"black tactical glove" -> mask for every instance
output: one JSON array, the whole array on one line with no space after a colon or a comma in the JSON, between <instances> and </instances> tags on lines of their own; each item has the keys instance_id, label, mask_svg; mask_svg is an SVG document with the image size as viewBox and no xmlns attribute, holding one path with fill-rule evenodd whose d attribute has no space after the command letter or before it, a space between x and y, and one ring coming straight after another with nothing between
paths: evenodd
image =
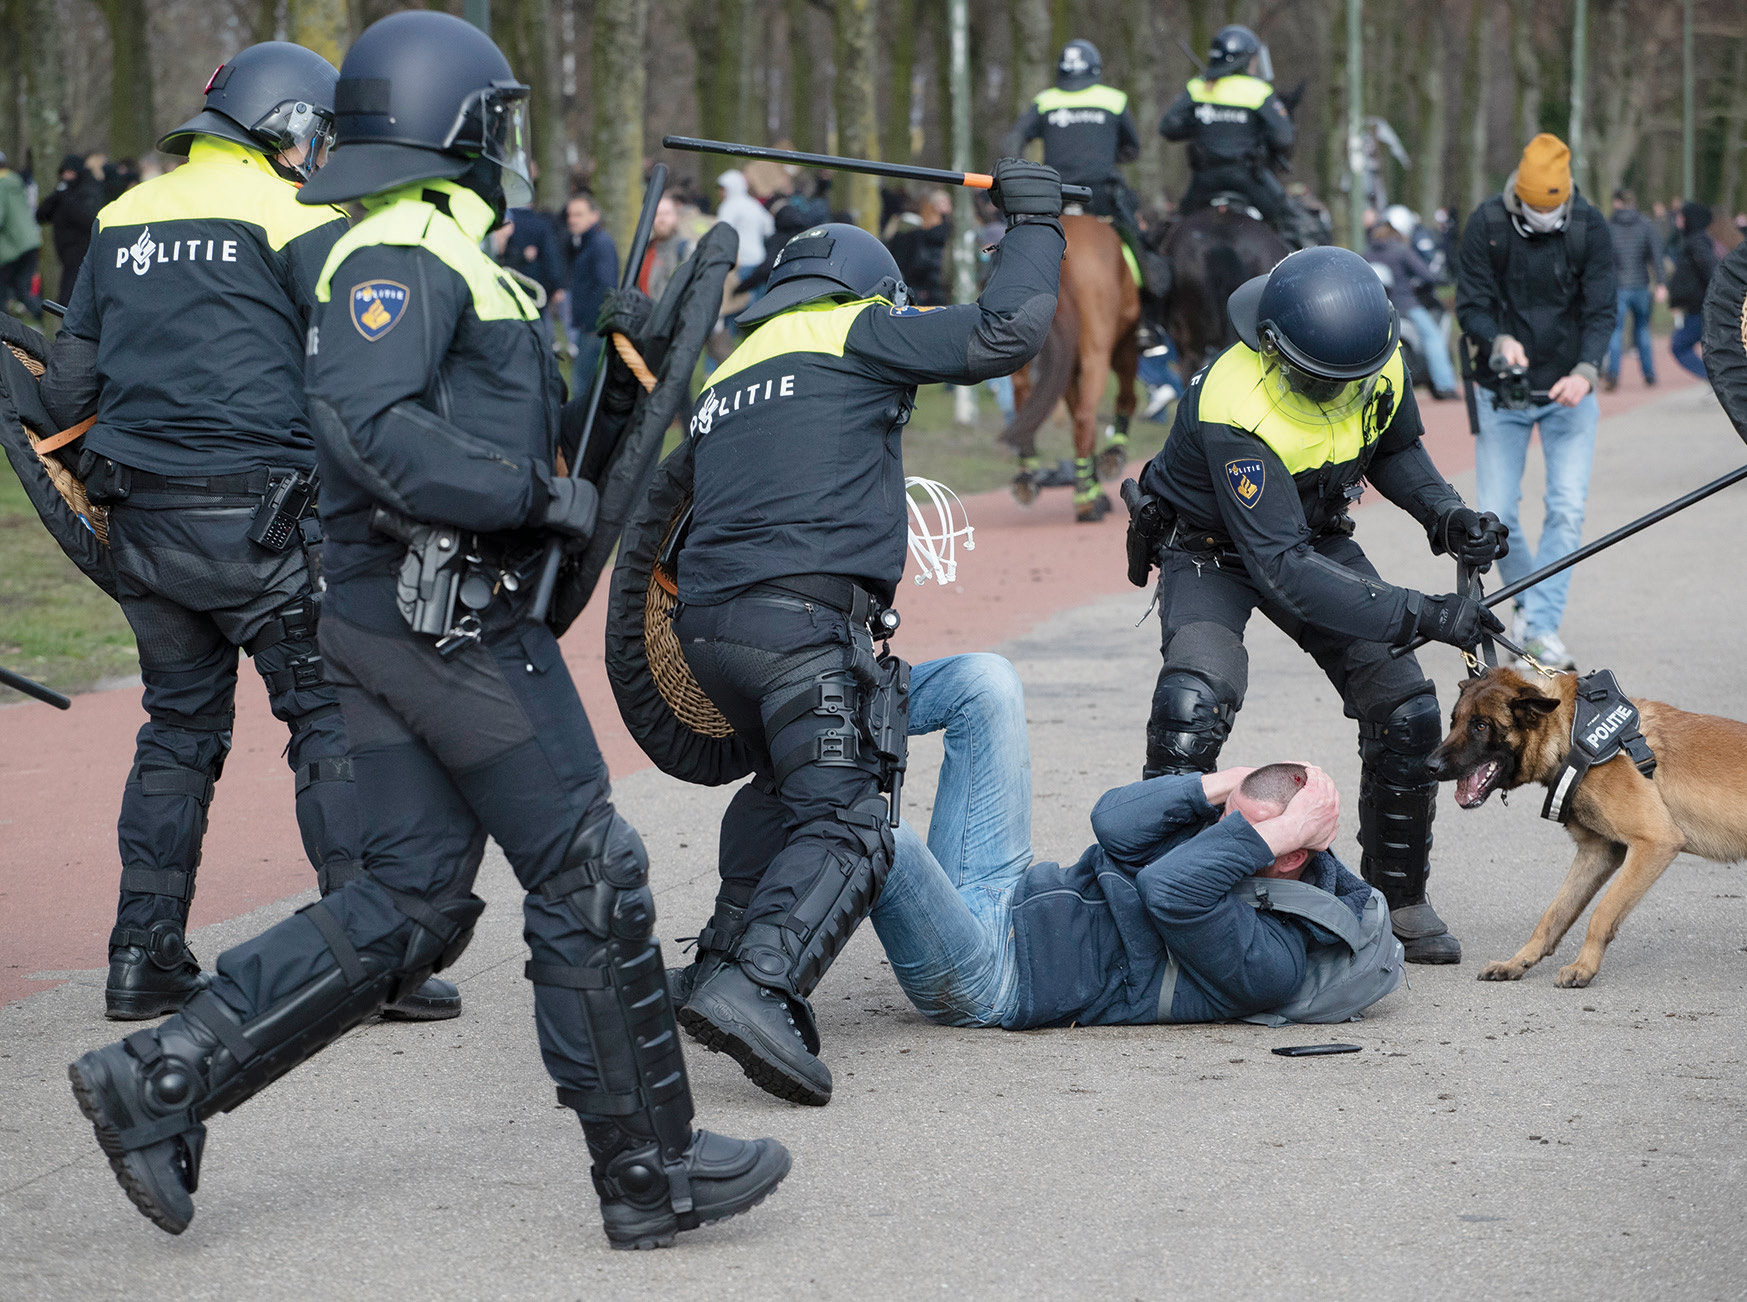
<instances>
[{"instance_id":1,"label":"black tactical glove","mask_svg":"<svg viewBox=\"0 0 1747 1302\"><path fill-rule=\"evenodd\" d=\"M1493 512L1479 513L1465 506L1458 506L1446 511L1439 519L1434 529L1433 550L1456 557L1466 566L1481 569L1509 553L1508 529Z\"/></svg>"},{"instance_id":2,"label":"black tactical glove","mask_svg":"<svg viewBox=\"0 0 1747 1302\"><path fill-rule=\"evenodd\" d=\"M989 193L993 204L1007 216L1010 227L1017 219L1031 216L1058 217L1062 210L1061 180L1056 170L1043 164L1019 159L1005 158L998 161L993 174L994 183Z\"/></svg>"},{"instance_id":3,"label":"black tactical glove","mask_svg":"<svg viewBox=\"0 0 1747 1302\"><path fill-rule=\"evenodd\" d=\"M605 296L596 319L596 333L603 337L616 333L622 333L635 342L640 340L654 308L653 300L637 288L611 289Z\"/></svg>"},{"instance_id":4,"label":"black tactical glove","mask_svg":"<svg viewBox=\"0 0 1747 1302\"><path fill-rule=\"evenodd\" d=\"M1417 607L1410 599L1408 615L1413 624L1402 641L1409 641L1414 634L1464 649L1474 648L1483 633L1500 634L1505 630L1502 623L1484 606L1472 598L1455 594L1436 596L1414 595L1420 598Z\"/></svg>"},{"instance_id":5,"label":"black tactical glove","mask_svg":"<svg viewBox=\"0 0 1747 1302\"><path fill-rule=\"evenodd\" d=\"M595 531L599 502L596 487L591 481L568 476L554 480L541 523L542 527L564 536L566 551L578 550L587 544Z\"/></svg>"}]
</instances>

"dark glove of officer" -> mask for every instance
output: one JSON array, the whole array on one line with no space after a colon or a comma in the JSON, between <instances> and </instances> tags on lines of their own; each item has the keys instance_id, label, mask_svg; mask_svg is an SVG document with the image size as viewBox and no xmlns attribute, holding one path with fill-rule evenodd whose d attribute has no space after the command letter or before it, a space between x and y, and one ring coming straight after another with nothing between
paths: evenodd
<instances>
[{"instance_id":1,"label":"dark glove of officer","mask_svg":"<svg viewBox=\"0 0 1747 1302\"><path fill-rule=\"evenodd\" d=\"M595 530L599 503L596 487L590 480L565 477L554 480L541 524L544 528L564 536L567 550L576 550L587 543Z\"/></svg>"},{"instance_id":2,"label":"dark glove of officer","mask_svg":"<svg viewBox=\"0 0 1747 1302\"><path fill-rule=\"evenodd\" d=\"M1061 180L1056 170L1043 164L1019 159L1005 158L998 161L993 174L994 182L990 192L991 202L1008 217L1010 227L1015 218L1030 216L1059 216L1062 210Z\"/></svg>"},{"instance_id":3,"label":"dark glove of officer","mask_svg":"<svg viewBox=\"0 0 1747 1302\"><path fill-rule=\"evenodd\" d=\"M605 295L596 320L596 333L605 338L614 333L621 333L634 341L640 340L653 310L653 300L635 287L611 290Z\"/></svg>"},{"instance_id":4,"label":"dark glove of officer","mask_svg":"<svg viewBox=\"0 0 1747 1302\"><path fill-rule=\"evenodd\" d=\"M1460 648L1472 648L1479 642L1482 633L1503 634L1503 625L1491 611L1472 598L1455 594L1422 597L1420 607L1415 618L1415 630L1418 635Z\"/></svg>"},{"instance_id":5,"label":"dark glove of officer","mask_svg":"<svg viewBox=\"0 0 1747 1302\"><path fill-rule=\"evenodd\" d=\"M1458 506L1445 512L1437 522L1434 549L1455 557L1465 565L1480 568L1509 553L1508 529L1493 512L1479 513L1465 506Z\"/></svg>"}]
</instances>

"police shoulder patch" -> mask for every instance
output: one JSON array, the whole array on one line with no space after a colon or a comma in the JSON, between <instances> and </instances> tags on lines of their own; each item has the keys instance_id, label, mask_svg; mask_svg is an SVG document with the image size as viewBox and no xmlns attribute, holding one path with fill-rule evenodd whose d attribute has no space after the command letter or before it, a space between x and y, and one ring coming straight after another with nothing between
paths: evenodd
<instances>
[{"instance_id":1,"label":"police shoulder patch","mask_svg":"<svg viewBox=\"0 0 1747 1302\"><path fill-rule=\"evenodd\" d=\"M1253 508L1262 495L1265 479L1265 464L1258 458L1242 458L1228 461L1225 466L1228 481L1237 500L1247 508Z\"/></svg>"},{"instance_id":2,"label":"police shoulder patch","mask_svg":"<svg viewBox=\"0 0 1747 1302\"><path fill-rule=\"evenodd\" d=\"M900 317L917 316L927 312L937 310L940 305L927 306L911 304L900 307L896 306L888 308L889 315Z\"/></svg>"},{"instance_id":3,"label":"police shoulder patch","mask_svg":"<svg viewBox=\"0 0 1747 1302\"><path fill-rule=\"evenodd\" d=\"M409 301L409 292L406 286L389 280L375 279L356 284L350 293L349 308L354 326L367 341L375 342L392 330L402 316Z\"/></svg>"}]
</instances>

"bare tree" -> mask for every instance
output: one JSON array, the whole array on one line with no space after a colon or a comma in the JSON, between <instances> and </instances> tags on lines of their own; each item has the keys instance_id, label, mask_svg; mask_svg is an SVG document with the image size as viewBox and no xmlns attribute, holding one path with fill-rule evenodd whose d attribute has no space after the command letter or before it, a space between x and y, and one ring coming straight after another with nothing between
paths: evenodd
<instances>
[{"instance_id":1,"label":"bare tree","mask_svg":"<svg viewBox=\"0 0 1747 1302\"><path fill-rule=\"evenodd\" d=\"M1466 209L1471 213L1488 196L1487 155L1489 141L1487 108L1490 101L1490 62L1487 45L1493 0L1471 0L1464 79L1464 113L1469 125L1467 148Z\"/></svg>"},{"instance_id":2,"label":"bare tree","mask_svg":"<svg viewBox=\"0 0 1747 1302\"><path fill-rule=\"evenodd\" d=\"M567 187L567 176L564 107L558 64L557 17L552 0L497 0L500 7L494 15L493 32L517 76L529 84L532 156L537 168L537 201L545 207L555 207L562 203Z\"/></svg>"},{"instance_id":3,"label":"bare tree","mask_svg":"<svg viewBox=\"0 0 1747 1302\"><path fill-rule=\"evenodd\" d=\"M890 61L889 82L892 98L884 123L882 156L887 160L908 163L911 158L911 122L915 104L915 63L917 28L919 16L917 0L889 0L888 11L890 26Z\"/></svg>"},{"instance_id":4,"label":"bare tree","mask_svg":"<svg viewBox=\"0 0 1747 1302\"><path fill-rule=\"evenodd\" d=\"M622 254L627 252L635 227L642 199L643 129L645 106L645 71L643 53L647 32L648 0L597 0L594 7L593 52L594 118L593 151L595 160L594 191L604 221Z\"/></svg>"},{"instance_id":5,"label":"bare tree","mask_svg":"<svg viewBox=\"0 0 1747 1302\"><path fill-rule=\"evenodd\" d=\"M148 32L147 0L99 0L109 32L112 58L109 151L116 157L142 158L154 145L157 137L154 116L154 75Z\"/></svg>"},{"instance_id":6,"label":"bare tree","mask_svg":"<svg viewBox=\"0 0 1747 1302\"><path fill-rule=\"evenodd\" d=\"M1432 213L1446 201L1444 169L1448 141L1449 91L1447 82L1448 62L1448 31L1444 6L1435 0L1422 11L1425 39L1423 49L1424 70L1419 86L1420 100L1419 129L1416 153L1419 210L1429 222Z\"/></svg>"},{"instance_id":7,"label":"bare tree","mask_svg":"<svg viewBox=\"0 0 1747 1302\"><path fill-rule=\"evenodd\" d=\"M1013 112L1018 115L1033 96L1049 84L1051 65L1051 16L1049 0L1014 0L1010 7L1012 25L1014 80Z\"/></svg>"},{"instance_id":8,"label":"bare tree","mask_svg":"<svg viewBox=\"0 0 1747 1302\"><path fill-rule=\"evenodd\" d=\"M789 139L796 149L812 152L816 150L817 143L815 120L818 110L811 39L812 35L812 6L808 0L786 0L790 104Z\"/></svg>"},{"instance_id":9,"label":"bare tree","mask_svg":"<svg viewBox=\"0 0 1747 1302\"><path fill-rule=\"evenodd\" d=\"M1134 168L1136 189L1144 202L1153 203L1164 193L1165 181L1162 149L1155 129L1163 110L1159 53L1161 45L1158 21L1159 7L1154 0L1124 0L1123 13L1128 60L1128 89L1131 107L1142 141L1141 151Z\"/></svg>"},{"instance_id":10,"label":"bare tree","mask_svg":"<svg viewBox=\"0 0 1747 1302\"><path fill-rule=\"evenodd\" d=\"M12 10L17 24L11 30L18 32L23 96L23 136L34 158L38 176L47 180L65 148L65 82L60 25L54 0L16 0Z\"/></svg>"},{"instance_id":11,"label":"bare tree","mask_svg":"<svg viewBox=\"0 0 1747 1302\"><path fill-rule=\"evenodd\" d=\"M288 39L321 55L337 67L351 41L350 17L347 0L286 0L286 23Z\"/></svg>"},{"instance_id":12,"label":"bare tree","mask_svg":"<svg viewBox=\"0 0 1747 1302\"><path fill-rule=\"evenodd\" d=\"M1511 0L1511 47L1515 80L1515 129L1520 137L1518 144L1524 144L1541 130L1542 77L1539 33L1544 19L1544 10L1533 0Z\"/></svg>"},{"instance_id":13,"label":"bare tree","mask_svg":"<svg viewBox=\"0 0 1747 1302\"><path fill-rule=\"evenodd\" d=\"M838 129L837 152L848 157L877 158L878 136L874 0L836 0L834 12L836 85L835 100ZM857 224L877 234L880 214L879 188L875 178L854 173L847 178L846 203Z\"/></svg>"},{"instance_id":14,"label":"bare tree","mask_svg":"<svg viewBox=\"0 0 1747 1302\"><path fill-rule=\"evenodd\" d=\"M1598 29L1590 47L1597 53L1592 98L1596 106L1586 125L1588 161L1595 188L1592 197L1599 203L1619 187L1641 147L1655 83L1662 76L1674 51L1679 21L1679 6L1639 0L1608 0L1592 18Z\"/></svg>"}]
</instances>

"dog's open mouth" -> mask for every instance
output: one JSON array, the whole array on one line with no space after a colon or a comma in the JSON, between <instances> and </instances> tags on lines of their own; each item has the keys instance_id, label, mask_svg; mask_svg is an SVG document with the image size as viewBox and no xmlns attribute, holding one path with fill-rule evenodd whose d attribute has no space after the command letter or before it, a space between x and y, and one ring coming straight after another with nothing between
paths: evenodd
<instances>
[{"instance_id":1,"label":"dog's open mouth","mask_svg":"<svg viewBox=\"0 0 1747 1302\"><path fill-rule=\"evenodd\" d=\"M1458 779L1456 785L1456 799L1459 806L1465 809L1472 809L1481 806L1491 793L1501 771L1501 764L1497 761L1488 761L1470 773Z\"/></svg>"}]
</instances>

